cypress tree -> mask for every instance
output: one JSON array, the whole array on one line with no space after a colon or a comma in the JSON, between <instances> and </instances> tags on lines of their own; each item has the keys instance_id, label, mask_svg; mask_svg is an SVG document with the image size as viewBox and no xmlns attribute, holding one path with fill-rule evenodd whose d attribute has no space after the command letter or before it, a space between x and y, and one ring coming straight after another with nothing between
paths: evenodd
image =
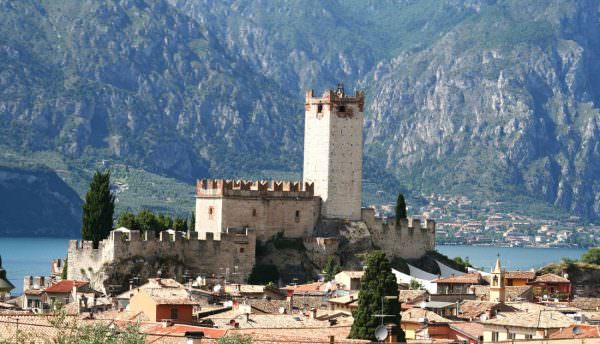
<instances>
[{"instance_id":1,"label":"cypress tree","mask_svg":"<svg viewBox=\"0 0 600 344\"><path fill-rule=\"evenodd\" d=\"M372 316L378 314L393 315L393 317L385 317L383 322L397 324L399 333L398 342L404 342L404 333L400 328L400 308L398 288L395 276L392 272L390 264L383 251L374 251L369 256L367 260L367 267L362 278L357 310L353 312L354 321L348 338L359 339L375 340L374 334L376 327L381 324L381 318ZM386 300L386 296L392 297ZM382 307L382 297L383 299L383 310Z\"/></svg>"},{"instance_id":2,"label":"cypress tree","mask_svg":"<svg viewBox=\"0 0 600 344\"><path fill-rule=\"evenodd\" d=\"M405 200L404 195L400 192L397 199L396 210L396 218L397 220L402 219L406 219L407 217L407 212Z\"/></svg>"},{"instance_id":3,"label":"cypress tree","mask_svg":"<svg viewBox=\"0 0 600 344\"><path fill-rule=\"evenodd\" d=\"M188 226L188 229L191 231L195 231L195 211L192 211L191 214L190 222Z\"/></svg>"},{"instance_id":4,"label":"cypress tree","mask_svg":"<svg viewBox=\"0 0 600 344\"><path fill-rule=\"evenodd\" d=\"M113 225L114 203L115 199L110 190L110 171L103 172L96 171L90 184L90 188L85 197L85 201L83 205L82 226L81 231L83 240L89 240L93 241L93 245L96 249L100 241L108 237L109 233L112 229Z\"/></svg>"}]
</instances>

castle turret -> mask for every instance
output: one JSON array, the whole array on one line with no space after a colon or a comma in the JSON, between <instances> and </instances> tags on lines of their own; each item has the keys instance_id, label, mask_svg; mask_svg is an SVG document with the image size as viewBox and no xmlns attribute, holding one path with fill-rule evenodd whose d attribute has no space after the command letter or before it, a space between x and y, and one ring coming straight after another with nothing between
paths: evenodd
<instances>
[{"instance_id":1,"label":"castle turret","mask_svg":"<svg viewBox=\"0 0 600 344\"><path fill-rule=\"evenodd\" d=\"M498 257L495 266L491 273L491 281L489 292L489 297L490 301L495 302L501 302L501 303L505 302L505 275L503 269L502 271L499 255Z\"/></svg>"},{"instance_id":2,"label":"castle turret","mask_svg":"<svg viewBox=\"0 0 600 344\"><path fill-rule=\"evenodd\" d=\"M314 183L314 191L316 196L320 196L323 202L321 213L324 217L352 220L361 220L361 212L363 136L362 137L363 121L364 93L358 92L353 96L346 95L342 84L338 84L337 91L327 90L322 97L315 97L312 89L306 93L305 112L304 166L303 177L305 182Z\"/></svg>"}]
</instances>

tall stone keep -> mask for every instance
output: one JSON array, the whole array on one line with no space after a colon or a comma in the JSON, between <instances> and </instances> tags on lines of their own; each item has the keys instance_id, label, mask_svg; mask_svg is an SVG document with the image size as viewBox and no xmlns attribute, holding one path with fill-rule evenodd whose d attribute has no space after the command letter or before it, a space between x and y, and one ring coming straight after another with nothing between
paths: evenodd
<instances>
[{"instance_id":1,"label":"tall stone keep","mask_svg":"<svg viewBox=\"0 0 600 344\"><path fill-rule=\"evenodd\" d=\"M314 183L314 194L321 197L322 203L321 213L323 217L350 220L361 220L363 137L362 131L363 123L364 93L359 91L352 96L346 95L342 84L338 84L337 90L327 90L322 97L315 97L312 89L306 92L305 107L304 169L303 176L305 182Z\"/></svg>"}]
</instances>

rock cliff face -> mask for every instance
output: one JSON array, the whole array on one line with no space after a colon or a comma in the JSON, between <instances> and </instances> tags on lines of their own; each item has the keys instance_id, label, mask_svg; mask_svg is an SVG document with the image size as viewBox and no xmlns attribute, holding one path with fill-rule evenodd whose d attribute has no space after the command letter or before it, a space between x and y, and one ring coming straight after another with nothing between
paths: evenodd
<instances>
[{"instance_id":1,"label":"rock cliff face","mask_svg":"<svg viewBox=\"0 0 600 344\"><path fill-rule=\"evenodd\" d=\"M135 0L73 0L54 2L0 0L0 145L23 152L52 151L66 158L90 161L109 159L186 181L205 176L249 176L301 169L303 88L323 89L339 82L367 90L365 179L425 191L468 193L483 198L531 197L589 218L600 217L599 113L600 35L598 4L594 0L530 2L502 0L452 0L308 1L290 0L274 5L271 1Z\"/></svg>"}]
</instances>

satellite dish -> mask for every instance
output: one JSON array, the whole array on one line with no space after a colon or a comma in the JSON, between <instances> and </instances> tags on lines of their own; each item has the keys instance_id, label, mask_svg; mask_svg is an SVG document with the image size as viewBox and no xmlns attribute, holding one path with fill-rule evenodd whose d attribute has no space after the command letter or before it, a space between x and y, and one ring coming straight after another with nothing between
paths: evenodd
<instances>
[{"instance_id":1,"label":"satellite dish","mask_svg":"<svg viewBox=\"0 0 600 344\"><path fill-rule=\"evenodd\" d=\"M581 332L581 330L579 326L574 326L572 330L573 334L575 335L579 335Z\"/></svg>"},{"instance_id":2,"label":"satellite dish","mask_svg":"<svg viewBox=\"0 0 600 344\"><path fill-rule=\"evenodd\" d=\"M379 325L375 330L375 336L378 341L383 341L387 338L388 334L388 333L387 329L385 325Z\"/></svg>"}]
</instances>

